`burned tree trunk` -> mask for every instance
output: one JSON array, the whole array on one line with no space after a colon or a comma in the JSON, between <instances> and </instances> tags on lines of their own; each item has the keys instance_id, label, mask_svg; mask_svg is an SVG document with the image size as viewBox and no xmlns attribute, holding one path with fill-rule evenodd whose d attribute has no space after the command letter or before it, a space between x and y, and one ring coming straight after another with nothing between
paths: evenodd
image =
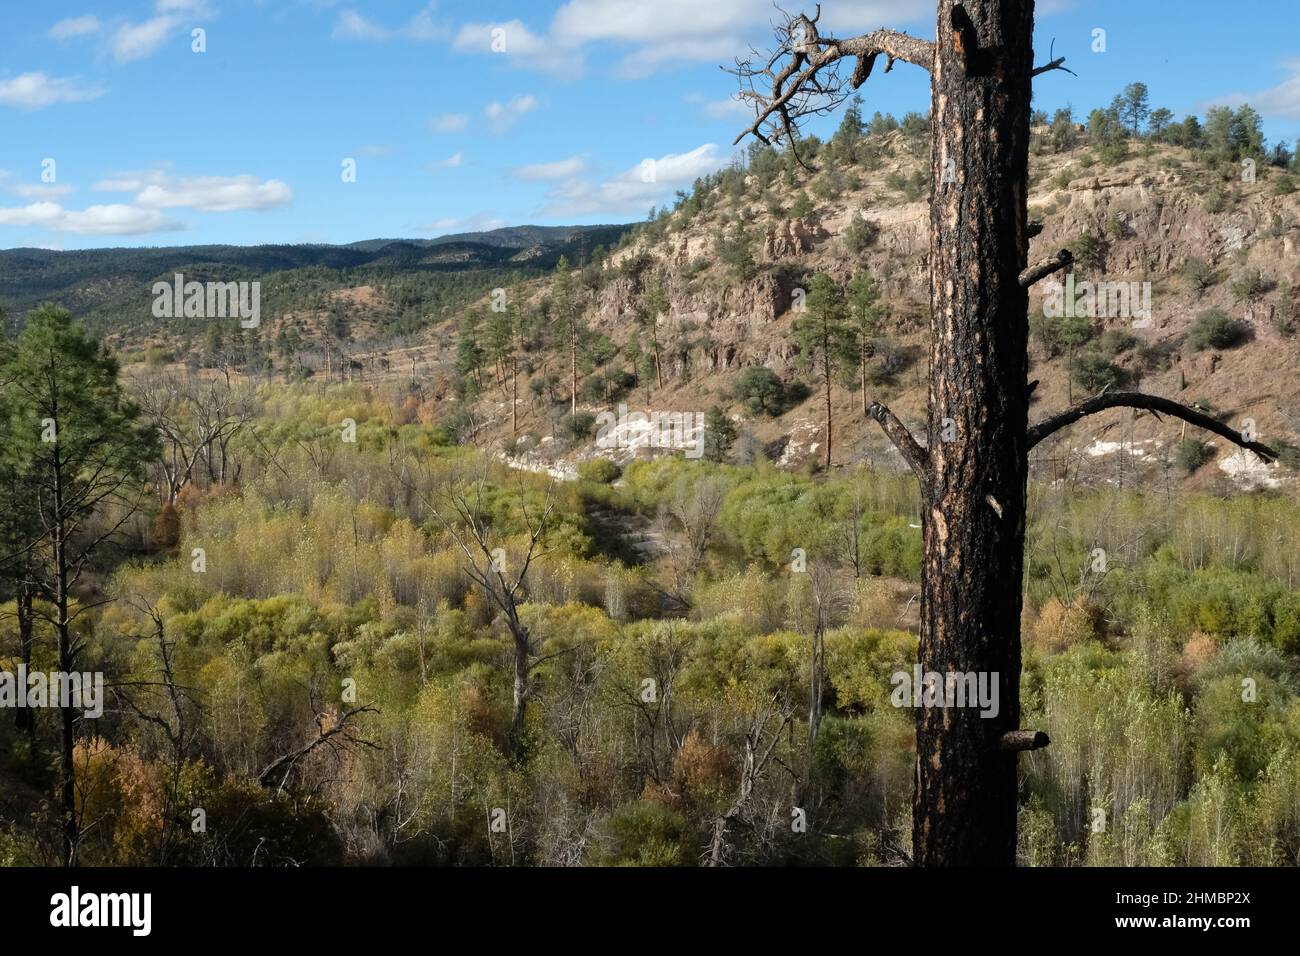
<instances>
[{"instance_id":1,"label":"burned tree trunk","mask_svg":"<svg viewBox=\"0 0 1300 956\"><path fill-rule=\"evenodd\" d=\"M992 717L973 707L920 707L917 712L917 773L913 812L915 861L921 864L1013 864L1016 838L1016 755L998 749L1001 735L1018 727L1021 593L1027 473L1027 291L1018 280L1026 264L1032 4L1013 0L968 0L964 7L939 4L932 87L931 208L929 238L931 289L928 465L922 478L923 544L920 662L923 672L987 674L998 686L999 711Z\"/></svg>"}]
</instances>

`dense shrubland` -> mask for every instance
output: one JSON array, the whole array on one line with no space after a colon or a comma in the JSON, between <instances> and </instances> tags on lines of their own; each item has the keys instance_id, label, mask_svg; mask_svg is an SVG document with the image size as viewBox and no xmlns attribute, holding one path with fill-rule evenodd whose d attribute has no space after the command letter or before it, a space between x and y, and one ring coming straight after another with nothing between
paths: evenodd
<instances>
[{"instance_id":1,"label":"dense shrubland","mask_svg":"<svg viewBox=\"0 0 1300 956\"><path fill-rule=\"evenodd\" d=\"M712 859L732 863L896 864L906 859L913 757L911 711L890 705L891 674L912 667L920 542L911 477L864 469L831 478L669 457L590 469L574 483L509 470L473 448L455 444L400 394L300 385L261 388L229 452L240 464L238 482L198 478L173 501L174 522L136 521L126 531L136 553L100 561L106 604L77 619L84 669L103 669L113 689L104 718L82 722L75 753L82 863L379 863L693 865ZM1023 760L1022 861L1034 864L1295 864L1300 857L1300 554L1293 543L1300 505L1268 494L1230 500L1038 486L1032 492L1026 582L1025 723L1048 731L1053 744ZM57 822L43 797L53 785L54 721L43 712L31 734L9 734L2 772L17 785L5 804L0 853L10 863L56 860ZM471 578L455 537L473 530L447 503L460 500L507 570L522 560L539 517L547 516L517 607L532 646L522 738L511 739L512 646L503 614ZM51 628L37 615L32 666L54 667ZM17 641L12 601L0 621L0 655L12 669ZM357 422L355 443L341 440L343 420Z\"/></svg>"}]
</instances>

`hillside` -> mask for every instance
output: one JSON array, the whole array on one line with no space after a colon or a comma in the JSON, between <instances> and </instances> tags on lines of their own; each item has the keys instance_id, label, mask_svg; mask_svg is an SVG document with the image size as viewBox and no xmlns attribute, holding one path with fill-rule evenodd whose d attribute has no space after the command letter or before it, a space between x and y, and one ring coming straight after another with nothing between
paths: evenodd
<instances>
[{"instance_id":1,"label":"hillside","mask_svg":"<svg viewBox=\"0 0 1300 956\"><path fill-rule=\"evenodd\" d=\"M619 407L702 414L714 406L735 422L739 460L766 456L784 467L814 465L824 450L824 403L795 335L798 301L818 273L843 286L865 271L879 290L880 324L864 371L842 362L832 392L835 467L860 461L899 468L898 455L864 413L868 401L881 400L920 432L928 345L926 122L912 115L901 124L878 117L801 148L808 169L772 149L752 148L746 162L697 181L692 191L638 227L520 227L427 240L370 240L343 246L191 247L63 253L19 249L0 253L0 295L15 314L39 300L58 299L128 353L297 378L347 378L413 390L429 416L460 437L506 449L518 465L570 475L578 461L598 455L625 462L633 449L594 447L588 417ZM1029 259L1066 247L1075 252L1074 288L1101 281L1133 293L1128 313L1104 294L1082 330L1042 312L1050 281L1031 290L1033 417L1043 417L1107 386L1139 389L1196 405L1283 448L1284 463L1269 467L1219 441L1187 449L1183 426L1125 410L1096 416L1035 451L1040 471L1050 477L1270 488L1294 482L1300 394L1293 386L1300 363L1300 305L1290 291L1300 282L1300 197L1289 172L1261 165L1254 182L1243 182L1235 159L1150 138L1091 141L1084 127L1037 126L1031 165L1030 219L1042 222ZM177 270L201 279L263 278L263 326L254 334L225 334L196 320L154 320L139 290ZM491 343L491 289L509 287L524 306L512 346L518 372L517 424L512 419L503 342ZM569 276L581 317L578 356L570 356L557 322L555 264L562 258L580 268ZM743 377L765 367L780 380L772 401L736 392ZM570 359L578 363L580 417L567 417ZM1193 328L1214 320L1228 329L1213 344L1197 346Z\"/></svg>"},{"instance_id":2,"label":"hillside","mask_svg":"<svg viewBox=\"0 0 1300 956\"><path fill-rule=\"evenodd\" d=\"M863 269L876 280L884 315L874 357L869 361L867 399L885 401L909 424L922 431L927 340L927 258L924 139L901 130L865 137L859 154L848 159L826 147L814 173L755 153L746 171L726 171L673 210L631 234L603 266L588 314L593 329L634 353L647 347L635 315L649 288L662 281L668 306L659 327L665 388L624 398L630 406L686 411L721 405L786 465L813 460L822 435L820 396L814 393L776 417L749 414L732 397L745 368L767 366L786 382L811 381L794 335L796 293L821 272L843 285ZM1044 223L1028 257L1033 261L1063 247L1075 252L1074 282L1136 283L1130 314L1107 315L1106 295L1074 357L1043 310L1048 281L1032 289L1034 419L1111 384L1195 403L1228 422L1254 421L1257 432L1283 447L1299 441L1300 312L1291 291L1300 281L1300 202L1288 173L1261 169L1255 183L1233 182L1191 150L1167 144L1141 143L1104 163L1084 144L1056 152L1040 146L1033 157L1029 216ZM1128 472L1167 482L1185 436L1181 424L1119 410L1065 432L1061 447L1038 450L1060 478L1063 469L1122 477ZM845 368L833 391L837 464L865 460L902 464L889 444L867 418L855 368ZM1224 476L1245 487L1294 482L1294 453L1273 468L1211 442L1220 466L1202 469L1194 481L1211 486ZM1206 312L1235 324L1234 343L1197 348L1188 335ZM550 292L543 282L533 288L539 300ZM1149 301L1149 317L1137 305Z\"/></svg>"},{"instance_id":3,"label":"hillside","mask_svg":"<svg viewBox=\"0 0 1300 956\"><path fill-rule=\"evenodd\" d=\"M615 243L628 227L614 225L582 227L517 227L423 239L374 239L338 246L324 244L237 246L189 246L61 251L37 249L0 250L0 304L16 316L45 301L57 301L122 349L137 350L154 345L186 351L205 332L201 324L162 326L150 313L152 283L159 280L170 282L177 271L199 281L262 280L263 310L281 319L306 307L309 318L300 331L310 339L323 323L328 300L339 291L378 282L391 287L393 294L382 297L384 311L371 315L377 334L390 336L426 326L479 294L487 276L516 278L539 274L564 256L581 259L595 247Z\"/></svg>"}]
</instances>

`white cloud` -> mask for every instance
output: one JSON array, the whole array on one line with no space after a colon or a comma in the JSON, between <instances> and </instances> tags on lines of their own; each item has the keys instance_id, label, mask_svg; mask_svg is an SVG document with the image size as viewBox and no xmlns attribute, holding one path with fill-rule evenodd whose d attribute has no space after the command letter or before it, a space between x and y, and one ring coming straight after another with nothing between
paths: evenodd
<instances>
[{"instance_id":1,"label":"white cloud","mask_svg":"<svg viewBox=\"0 0 1300 956\"><path fill-rule=\"evenodd\" d=\"M642 213L649 207L679 189L688 187L700 176L714 172L729 161L720 155L718 144L706 143L687 153L665 155L657 159L648 159L614 177L597 184L575 178L565 180L554 187L542 214L554 216Z\"/></svg>"},{"instance_id":2,"label":"white cloud","mask_svg":"<svg viewBox=\"0 0 1300 956\"><path fill-rule=\"evenodd\" d=\"M1300 119L1300 57L1284 62L1283 67L1290 73L1281 83L1273 87L1252 93L1232 93L1216 99L1208 105L1222 105L1239 106L1248 103L1263 115L1283 119Z\"/></svg>"},{"instance_id":3,"label":"white cloud","mask_svg":"<svg viewBox=\"0 0 1300 956\"><path fill-rule=\"evenodd\" d=\"M681 62L725 62L748 51L750 44L761 46L770 36L770 24L775 14L770 0L570 0L559 8L544 34L535 33L517 19L500 23L473 23L460 28L452 48L461 52L493 53L491 29L503 29L507 58L525 66L576 75L582 68L584 46L595 43L610 43L631 48L617 70L623 77L643 77L666 65ZM825 35L845 35L888 26L902 28L921 24L932 30L934 10L932 0L840 0L828 6L819 25Z\"/></svg>"},{"instance_id":4,"label":"white cloud","mask_svg":"<svg viewBox=\"0 0 1300 956\"><path fill-rule=\"evenodd\" d=\"M65 78L52 77L42 72L28 72L8 80L0 80L0 103L27 110L37 110L60 102L79 102L96 99L106 92L103 88L85 84L78 78L69 77Z\"/></svg>"},{"instance_id":5,"label":"white cloud","mask_svg":"<svg viewBox=\"0 0 1300 956\"><path fill-rule=\"evenodd\" d=\"M192 177L176 177L157 170L143 173L126 173L100 181L91 187L98 191L135 192L135 203L149 209L188 207L201 211L218 212L261 210L286 204L293 199L293 191L286 183L275 179L263 181L252 175Z\"/></svg>"},{"instance_id":6,"label":"white cloud","mask_svg":"<svg viewBox=\"0 0 1300 956\"><path fill-rule=\"evenodd\" d=\"M747 103L732 97L719 100L708 100L699 95L687 97L687 101L698 105L707 116L712 119L731 119L739 117L749 117L753 115L753 110Z\"/></svg>"},{"instance_id":7,"label":"white cloud","mask_svg":"<svg viewBox=\"0 0 1300 956\"><path fill-rule=\"evenodd\" d=\"M584 42L599 40L617 40L632 43L647 43L688 38L703 39L755 27L766 28L774 18L774 8L768 0L661 0L649 4L641 0L569 0L556 14L551 25L551 33L563 41ZM850 30L876 29L885 26L898 27L924 17L933 25L934 4L928 0L840 0L827 5L819 25L822 34L832 35Z\"/></svg>"},{"instance_id":8,"label":"white cloud","mask_svg":"<svg viewBox=\"0 0 1300 956\"><path fill-rule=\"evenodd\" d=\"M97 17L93 15L88 14L80 16L65 18L54 24L48 32L51 38L59 40L82 36L99 32L101 25Z\"/></svg>"},{"instance_id":9,"label":"white cloud","mask_svg":"<svg viewBox=\"0 0 1300 956\"><path fill-rule=\"evenodd\" d=\"M457 152L437 164L441 168L456 168L463 165L463 153Z\"/></svg>"},{"instance_id":10,"label":"white cloud","mask_svg":"<svg viewBox=\"0 0 1300 956\"><path fill-rule=\"evenodd\" d=\"M139 23L128 23L119 27L113 36L110 45L114 57L118 63L125 63L150 56L158 50L171 32L182 22L178 15L161 15Z\"/></svg>"},{"instance_id":11,"label":"white cloud","mask_svg":"<svg viewBox=\"0 0 1300 956\"><path fill-rule=\"evenodd\" d=\"M463 130L468 126L469 118L466 114L443 114L428 121L431 132L440 133L449 133Z\"/></svg>"},{"instance_id":12,"label":"white cloud","mask_svg":"<svg viewBox=\"0 0 1300 956\"><path fill-rule=\"evenodd\" d=\"M398 39L427 42L446 39L450 32L448 27L434 20L433 13L434 4L431 3L400 27L389 28L367 18L352 8L340 11L335 21L332 34L335 39L380 42Z\"/></svg>"},{"instance_id":13,"label":"white cloud","mask_svg":"<svg viewBox=\"0 0 1300 956\"><path fill-rule=\"evenodd\" d=\"M538 104L537 96L530 94L516 96L505 104L495 101L489 103L485 110L485 114L496 132L501 133L507 130L526 114L534 110Z\"/></svg>"},{"instance_id":14,"label":"white cloud","mask_svg":"<svg viewBox=\"0 0 1300 956\"><path fill-rule=\"evenodd\" d=\"M176 29L190 24L193 19L210 17L211 12L202 0L156 0L154 7L156 15L140 23L125 23L117 28L110 40L109 47L117 63L125 63L148 57L157 52Z\"/></svg>"},{"instance_id":15,"label":"white cloud","mask_svg":"<svg viewBox=\"0 0 1300 956\"><path fill-rule=\"evenodd\" d=\"M575 76L582 70L582 58L576 44L561 41L555 35L541 36L534 33L518 18L509 21L467 24L461 27L452 43L452 49L458 52L479 53L501 56L507 63L539 69L554 73L568 73Z\"/></svg>"},{"instance_id":16,"label":"white cloud","mask_svg":"<svg viewBox=\"0 0 1300 956\"><path fill-rule=\"evenodd\" d=\"M745 49L744 41L733 35L719 37L683 38L645 45L622 59L617 68L618 76L630 79L640 79L651 75L664 66L676 63L692 62L728 63L733 61L738 51Z\"/></svg>"},{"instance_id":17,"label":"white cloud","mask_svg":"<svg viewBox=\"0 0 1300 956\"><path fill-rule=\"evenodd\" d=\"M335 23L332 33L334 38L339 39L378 41L389 39L392 35L390 31L372 22L353 10L340 11Z\"/></svg>"},{"instance_id":18,"label":"white cloud","mask_svg":"<svg viewBox=\"0 0 1300 956\"><path fill-rule=\"evenodd\" d=\"M63 198L75 192L75 187L67 184L25 183L11 181L11 172L0 168L0 190L6 191L26 200L35 201L50 201Z\"/></svg>"},{"instance_id":19,"label":"white cloud","mask_svg":"<svg viewBox=\"0 0 1300 956\"><path fill-rule=\"evenodd\" d=\"M576 155L566 159L548 163L534 164L518 167L511 172L516 179L527 181L538 181L564 179L576 176L586 170L586 160L584 155Z\"/></svg>"},{"instance_id":20,"label":"white cloud","mask_svg":"<svg viewBox=\"0 0 1300 956\"><path fill-rule=\"evenodd\" d=\"M123 204L94 205L80 211L69 210L54 202L36 202L23 207L0 207L0 225L31 226L72 233L108 235L133 235L182 229L182 224L168 218L156 210L149 210Z\"/></svg>"}]
</instances>

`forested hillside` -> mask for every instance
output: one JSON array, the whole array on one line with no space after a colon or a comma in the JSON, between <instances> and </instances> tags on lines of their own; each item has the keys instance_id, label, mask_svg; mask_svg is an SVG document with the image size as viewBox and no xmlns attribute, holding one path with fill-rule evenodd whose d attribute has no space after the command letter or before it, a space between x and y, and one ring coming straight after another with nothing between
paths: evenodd
<instances>
[{"instance_id":1,"label":"forested hillside","mask_svg":"<svg viewBox=\"0 0 1300 956\"><path fill-rule=\"evenodd\" d=\"M177 271L194 281L263 281L264 306L283 320L296 312L327 311L330 294L358 286L378 286L384 293L384 304L372 317L378 337L387 338L417 332L443 320L481 295L483 287L538 275L565 255L582 258L597 247L618 241L626 226L517 227L431 239L366 240L346 245L191 246L101 249L69 252L35 249L0 250L0 304L16 315L47 301L58 301L84 322L123 347L164 346L182 356L199 348L209 330L201 324L163 326L151 313L153 282L170 282ZM256 368L266 347L250 344L254 354L242 359Z\"/></svg>"}]
</instances>

